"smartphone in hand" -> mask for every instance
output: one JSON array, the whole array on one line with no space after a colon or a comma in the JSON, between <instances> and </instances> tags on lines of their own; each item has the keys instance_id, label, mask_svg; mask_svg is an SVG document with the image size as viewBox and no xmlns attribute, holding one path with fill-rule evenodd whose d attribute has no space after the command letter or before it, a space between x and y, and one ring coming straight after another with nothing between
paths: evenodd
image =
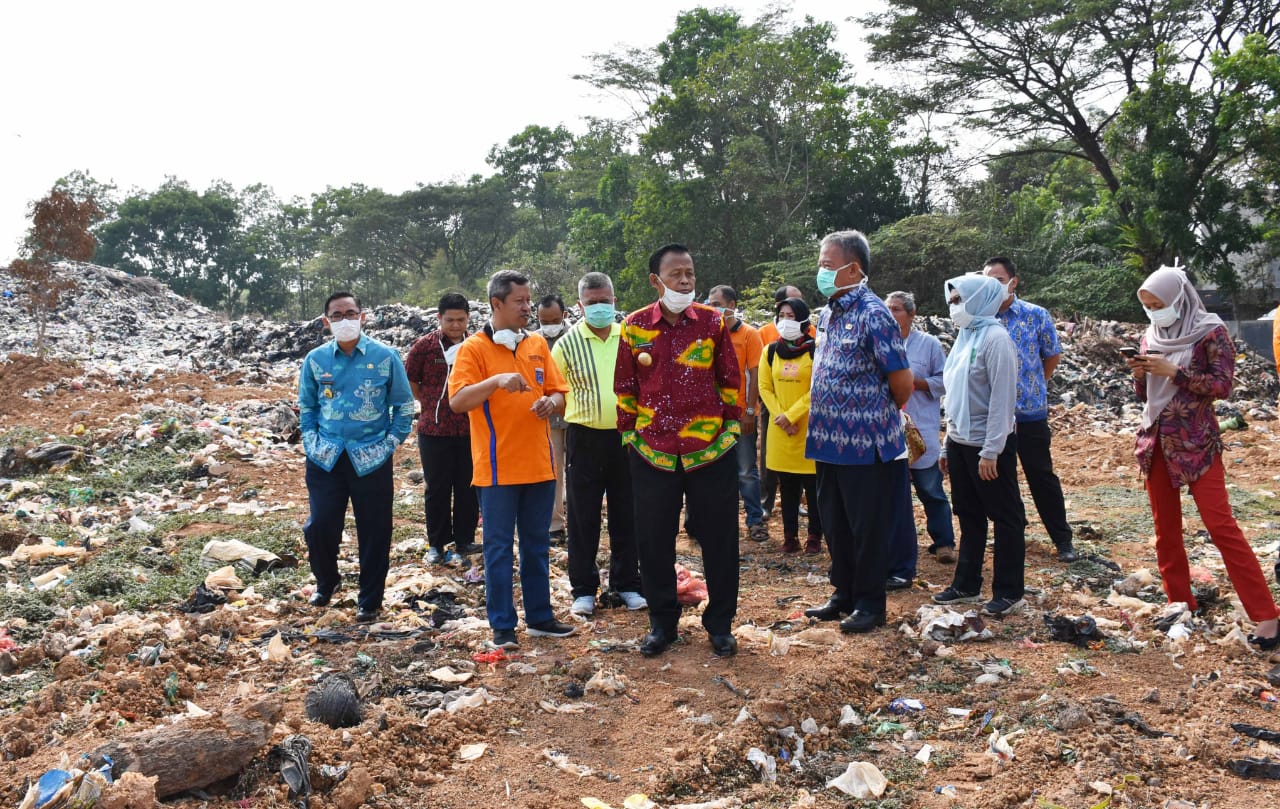
<instances>
[{"instance_id":1,"label":"smartphone in hand","mask_svg":"<svg viewBox=\"0 0 1280 809\"><path fill-rule=\"evenodd\" d=\"M1133 347L1121 347L1117 350L1127 359L1133 359L1140 355L1137 348Z\"/></svg>"}]
</instances>

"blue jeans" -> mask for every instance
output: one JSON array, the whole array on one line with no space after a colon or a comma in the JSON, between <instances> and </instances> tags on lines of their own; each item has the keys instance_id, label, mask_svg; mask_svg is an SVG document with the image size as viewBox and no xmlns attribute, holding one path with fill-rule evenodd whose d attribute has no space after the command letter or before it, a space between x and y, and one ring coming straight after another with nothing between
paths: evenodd
<instances>
[{"instance_id":1,"label":"blue jeans","mask_svg":"<svg viewBox=\"0 0 1280 809\"><path fill-rule=\"evenodd\" d=\"M736 452L739 492L745 506L746 516L746 524L749 528L764 523L764 510L761 500L761 489L757 463L757 431L747 435L739 435L736 445Z\"/></svg>"},{"instance_id":2,"label":"blue jeans","mask_svg":"<svg viewBox=\"0 0 1280 809\"><path fill-rule=\"evenodd\" d=\"M890 466L890 493L886 505L890 515L888 558L888 576L913 579L916 573L918 557L918 544L911 498L911 484L907 465L904 460L899 466Z\"/></svg>"},{"instance_id":3,"label":"blue jeans","mask_svg":"<svg viewBox=\"0 0 1280 809\"><path fill-rule=\"evenodd\" d=\"M483 521L483 555L485 564L486 606L489 624L493 630L515 629L517 622L513 590L513 548L518 527L521 584L526 625L536 625L553 619L549 588L549 529L557 483L550 480L539 483L478 487Z\"/></svg>"},{"instance_id":4,"label":"blue jeans","mask_svg":"<svg viewBox=\"0 0 1280 809\"><path fill-rule=\"evenodd\" d=\"M917 496L923 506L926 516L926 527L934 550L941 547L955 547L955 537L950 504L943 488L943 478L939 465L935 462L931 467L910 470L911 479Z\"/></svg>"}]
</instances>

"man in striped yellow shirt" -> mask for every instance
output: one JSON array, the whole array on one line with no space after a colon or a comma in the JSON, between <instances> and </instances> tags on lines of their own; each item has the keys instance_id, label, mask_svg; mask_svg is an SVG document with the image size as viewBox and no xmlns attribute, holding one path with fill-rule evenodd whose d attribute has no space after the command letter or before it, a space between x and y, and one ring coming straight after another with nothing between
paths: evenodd
<instances>
[{"instance_id":1,"label":"man in striped yellow shirt","mask_svg":"<svg viewBox=\"0 0 1280 809\"><path fill-rule=\"evenodd\" d=\"M583 319L561 337L552 349L552 358L570 386L565 405L566 488L568 503L568 571L574 600L570 612L582 616L592 616L601 582L596 562L599 549L603 502L607 495L610 545L609 588L617 593L628 609L637 610L648 606L642 594L635 534L631 476L625 449L618 431L614 373L621 331L615 316L615 296L609 276L591 271L578 282L578 297Z\"/></svg>"}]
</instances>

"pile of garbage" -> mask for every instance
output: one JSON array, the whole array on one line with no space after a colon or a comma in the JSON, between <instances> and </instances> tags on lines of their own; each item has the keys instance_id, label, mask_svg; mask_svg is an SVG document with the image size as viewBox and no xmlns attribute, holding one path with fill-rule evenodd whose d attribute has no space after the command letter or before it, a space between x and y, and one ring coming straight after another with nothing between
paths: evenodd
<instances>
[{"instance_id":1,"label":"pile of garbage","mask_svg":"<svg viewBox=\"0 0 1280 809\"><path fill-rule=\"evenodd\" d=\"M302 356L329 338L319 317L305 321L278 321L255 317L231 321L176 294L159 281L92 264L64 264L61 270L77 282L47 323L47 353L54 358L73 360L89 367L150 371L164 369L199 372L255 372L273 378L289 378ZM1086 320L1058 325L1064 353L1049 386L1050 404L1070 409L1082 403L1096 410L1095 417L1135 425L1140 408L1132 392L1131 377L1117 348L1138 345L1145 325ZM1276 418L1274 403L1280 391L1275 365L1239 340L1232 406L1219 415L1257 421ZM407 352L417 338L438 327L436 309L388 303L372 309L365 331L376 339ZM0 353L34 351L35 324L24 308L21 293L0 302L9 327L0 337ZM947 350L954 342L956 329L948 318L919 317L916 328L939 338ZM471 332L481 328L491 315L487 302L471 301ZM15 281L0 268L0 288L15 289ZM570 322L576 320L576 308L567 313Z\"/></svg>"}]
</instances>

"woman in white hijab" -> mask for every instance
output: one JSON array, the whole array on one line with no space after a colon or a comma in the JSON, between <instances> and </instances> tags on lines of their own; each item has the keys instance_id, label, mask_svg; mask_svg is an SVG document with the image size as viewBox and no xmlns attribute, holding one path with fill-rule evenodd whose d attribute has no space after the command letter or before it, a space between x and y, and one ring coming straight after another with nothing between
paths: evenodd
<instances>
[{"instance_id":1,"label":"woman in white hijab","mask_svg":"<svg viewBox=\"0 0 1280 809\"><path fill-rule=\"evenodd\" d=\"M1189 563L1183 543L1180 486L1187 485L1214 544L1219 548L1229 577L1250 619L1257 625L1248 640L1265 652L1280 645L1279 609L1272 598L1258 559L1234 519L1227 495L1222 457L1223 448L1213 401L1230 396L1234 374L1235 347L1220 317L1209 313L1181 268L1162 267L1148 277L1137 293L1151 323L1144 336L1140 354L1126 361L1134 375L1135 392L1145 403L1135 451L1144 473L1157 537L1156 552L1164 589L1170 602L1185 602L1193 610L1198 607L1190 583Z\"/></svg>"},{"instance_id":2,"label":"woman in white hijab","mask_svg":"<svg viewBox=\"0 0 1280 809\"><path fill-rule=\"evenodd\" d=\"M992 559L992 599L982 606L984 615L1003 617L1024 608L1025 512L1018 488L1015 425L1017 357L1012 339L995 315L1006 296L1005 288L994 277L968 275L946 281L945 292L958 335L944 366L947 437L944 470L950 476L952 508L960 527L958 556L952 584L932 598L939 605L981 602L982 570L990 521L994 528Z\"/></svg>"}]
</instances>

